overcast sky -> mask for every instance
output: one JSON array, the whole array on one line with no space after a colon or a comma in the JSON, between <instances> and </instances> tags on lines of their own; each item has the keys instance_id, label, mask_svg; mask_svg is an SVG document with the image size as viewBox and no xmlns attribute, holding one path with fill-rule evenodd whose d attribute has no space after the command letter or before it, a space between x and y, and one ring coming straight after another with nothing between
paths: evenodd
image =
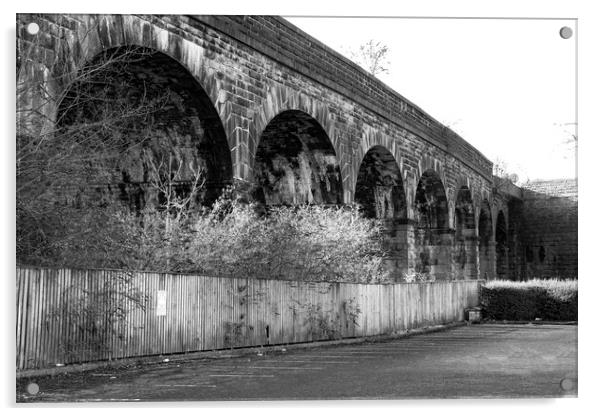
<instances>
[{"instance_id":1,"label":"overcast sky","mask_svg":"<svg viewBox=\"0 0 602 416\"><path fill-rule=\"evenodd\" d=\"M380 75L381 80L435 118L450 127L478 149L493 162L504 161L511 172L517 173L521 181L532 179L570 178L575 176L574 143L569 141L575 130L575 69L576 35L564 40L558 32L565 25L575 30L575 21L569 20L452 19L286 17L290 22L337 51L346 54L373 38L389 46L389 73Z\"/></svg>"}]
</instances>

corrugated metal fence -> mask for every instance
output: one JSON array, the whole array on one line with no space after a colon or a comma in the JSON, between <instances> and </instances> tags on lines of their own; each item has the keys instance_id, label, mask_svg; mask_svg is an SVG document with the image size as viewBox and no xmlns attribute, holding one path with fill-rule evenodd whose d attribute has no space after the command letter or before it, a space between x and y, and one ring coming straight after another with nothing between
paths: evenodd
<instances>
[{"instance_id":1,"label":"corrugated metal fence","mask_svg":"<svg viewBox=\"0 0 602 416\"><path fill-rule=\"evenodd\" d=\"M464 308L478 305L478 281L444 281L423 283L375 285L342 283L325 283L210 277L173 274L95 270L46 269L19 267L17 271L17 369L43 368L54 365L117 358L275 344L386 334L424 326L462 320Z\"/></svg>"}]
</instances>

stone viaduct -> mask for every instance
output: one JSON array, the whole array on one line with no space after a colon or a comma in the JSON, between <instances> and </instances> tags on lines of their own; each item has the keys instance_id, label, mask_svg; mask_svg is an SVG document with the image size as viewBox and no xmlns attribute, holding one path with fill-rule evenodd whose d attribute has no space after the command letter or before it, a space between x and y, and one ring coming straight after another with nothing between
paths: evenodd
<instances>
[{"instance_id":1,"label":"stone viaduct","mask_svg":"<svg viewBox=\"0 0 602 416\"><path fill-rule=\"evenodd\" d=\"M59 67L77 69L109 52L138 46L147 53L119 73L130 89L152 95L168 91L170 101L154 134L166 139L179 154L190 158L188 165L200 164L208 170L209 184L218 189L233 183L240 192L268 205L322 204L335 205L358 203L367 215L383 220L389 241L389 261L397 281L406 273L426 273L438 279L490 279L506 275L511 268L508 243L512 238L508 202L513 195L499 196L494 187L491 162L470 144L364 70L279 17L250 16L94 15L44 15L22 14L17 16L18 80L42 79L45 93L59 97L67 96L74 80L53 76ZM124 155L129 161L118 181L127 198L144 199L145 167L136 161L136 155ZM41 111L49 120L59 120L60 105L44 105ZM35 107L39 92L18 96L18 105ZM31 34L25 28L32 21L40 27L39 33Z\"/></svg>"}]
</instances>

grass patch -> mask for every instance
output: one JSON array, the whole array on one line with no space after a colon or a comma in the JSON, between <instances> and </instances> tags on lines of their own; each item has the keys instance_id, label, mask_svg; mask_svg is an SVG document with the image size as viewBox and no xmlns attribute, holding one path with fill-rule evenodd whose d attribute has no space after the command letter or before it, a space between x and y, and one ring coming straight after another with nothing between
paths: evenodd
<instances>
[{"instance_id":1,"label":"grass patch","mask_svg":"<svg viewBox=\"0 0 602 416\"><path fill-rule=\"evenodd\" d=\"M563 280L552 279L548 280L532 280L524 282L504 281L490 281L480 287L480 298L484 318L498 320L514 320L521 321L525 320L532 321L538 319L556 321L577 321L578 309L578 285L576 280Z\"/></svg>"}]
</instances>

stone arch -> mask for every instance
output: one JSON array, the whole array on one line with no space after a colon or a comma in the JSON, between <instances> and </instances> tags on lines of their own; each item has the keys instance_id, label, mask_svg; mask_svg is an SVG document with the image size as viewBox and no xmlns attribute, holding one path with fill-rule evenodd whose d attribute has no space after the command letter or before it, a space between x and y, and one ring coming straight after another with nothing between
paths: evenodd
<instances>
[{"instance_id":1,"label":"stone arch","mask_svg":"<svg viewBox=\"0 0 602 416\"><path fill-rule=\"evenodd\" d=\"M478 204L479 208L481 207L483 203L486 203L490 208L491 213L491 209L489 201L492 200L491 192L485 187L482 186L478 191L478 196L475 196L475 199ZM479 213L480 215L480 210Z\"/></svg>"},{"instance_id":2,"label":"stone arch","mask_svg":"<svg viewBox=\"0 0 602 416\"><path fill-rule=\"evenodd\" d=\"M454 200L450 198L449 187L447 183L444 165L440 160L432 156L423 154L419 160L418 165L416 170L409 172L404 172L404 177L406 181L408 197L408 215L410 219L418 220L418 214L415 210L415 199L420 181L424 173L428 171L436 173L443 186L448 204ZM452 210L450 206L448 206L448 217ZM448 224L451 220L448 218Z\"/></svg>"},{"instance_id":3,"label":"stone arch","mask_svg":"<svg viewBox=\"0 0 602 416\"><path fill-rule=\"evenodd\" d=\"M491 209L488 199L482 200L480 205L478 225L479 249L479 278L487 280L493 278L493 264L492 260L494 255L492 246L493 244L493 223Z\"/></svg>"},{"instance_id":4,"label":"stone arch","mask_svg":"<svg viewBox=\"0 0 602 416\"><path fill-rule=\"evenodd\" d=\"M253 172L254 160L264 132L268 125L279 115L288 111L296 111L307 114L322 128L334 152L343 180L346 181L349 175L347 171L348 166L343 160L343 142L339 136L327 105L287 86L279 85L273 85L267 91L266 97L262 101L261 105L255 108L249 129L248 151L249 174L245 178L250 182L254 181ZM345 191L349 186L344 186L344 202L350 202L352 197Z\"/></svg>"},{"instance_id":5,"label":"stone arch","mask_svg":"<svg viewBox=\"0 0 602 416\"><path fill-rule=\"evenodd\" d=\"M436 171L430 169L423 172L418 183L414 200L414 206L416 225L420 228L437 231L445 231L449 229L449 221L447 195L444 184L440 176Z\"/></svg>"},{"instance_id":6,"label":"stone arch","mask_svg":"<svg viewBox=\"0 0 602 416\"><path fill-rule=\"evenodd\" d=\"M44 86L52 96L59 97L66 93L70 85L77 77L78 70L84 65L107 50L126 47L139 47L160 52L178 62L196 81L214 106L225 132L229 147L232 151L231 168L236 177L240 177L245 170L242 162L236 158L237 141L234 133L237 131L238 118L232 117L232 101L228 100L224 85L229 82L222 73L214 69L212 62L215 58L214 47L206 43L198 44L186 40L179 35L163 28L149 21L133 15L81 15L83 20L79 29L74 36L64 36L55 51L59 65L54 65L42 75L47 80ZM58 107L50 102L41 109L47 120L52 124L58 115ZM23 64L18 77L29 77L31 71ZM57 71L61 72L58 77L52 74ZM44 125L45 130L51 128Z\"/></svg>"},{"instance_id":7,"label":"stone arch","mask_svg":"<svg viewBox=\"0 0 602 416\"><path fill-rule=\"evenodd\" d=\"M456 278L460 279L469 278L477 278L477 255L476 232L476 225L474 204L471 191L467 185L463 185L457 190L454 205L454 227L455 231L452 258L452 275Z\"/></svg>"},{"instance_id":8,"label":"stone arch","mask_svg":"<svg viewBox=\"0 0 602 416\"><path fill-rule=\"evenodd\" d=\"M508 271L508 228L505 216L503 210L499 210L496 221L495 230L496 273L498 279L506 279Z\"/></svg>"},{"instance_id":9,"label":"stone arch","mask_svg":"<svg viewBox=\"0 0 602 416\"><path fill-rule=\"evenodd\" d=\"M354 200L359 206L363 214L368 217L377 219L380 223L383 231L384 248L386 255L384 263L388 269L393 280L398 280L408 269L408 238L406 196L404 189L402 175L398 164L393 154L385 147L381 145L375 145L366 152L359 167L355 187Z\"/></svg>"},{"instance_id":10,"label":"stone arch","mask_svg":"<svg viewBox=\"0 0 602 416\"><path fill-rule=\"evenodd\" d=\"M373 218L406 218L407 214L405 194L401 172L394 156L384 147L379 144L369 149L364 156L358 172L355 188L354 201L359 204L366 216Z\"/></svg>"},{"instance_id":11,"label":"stone arch","mask_svg":"<svg viewBox=\"0 0 602 416\"><path fill-rule=\"evenodd\" d=\"M76 68L80 68L107 50L125 47L139 47L160 52L178 62L199 84L214 105L224 127L228 124L229 109L224 96L220 95L223 75L212 69L208 63L213 59L214 55L209 48L185 40L178 35L144 20L132 15L88 15L87 30L85 37L72 39L70 44L66 48L70 50L69 55L60 58L67 62L73 62ZM59 85L59 93L67 88L68 84L72 79L66 77L64 85Z\"/></svg>"},{"instance_id":12,"label":"stone arch","mask_svg":"<svg viewBox=\"0 0 602 416\"><path fill-rule=\"evenodd\" d=\"M56 112L58 132L69 130L71 126L101 124L107 132L101 131L94 139L113 147L111 151L118 152L119 156L109 171L99 171L102 179L96 192L112 194L117 193L119 198L133 209L139 210L150 204L155 205L165 202L166 191L160 188L167 185L177 195L183 195L202 183L195 202L210 205L221 193L222 189L232 183L232 166L227 138L219 116L210 98L194 76L177 61L160 51L143 47L123 46L103 50L83 65L80 73L88 71L87 75L78 77L64 93Z\"/></svg>"},{"instance_id":13,"label":"stone arch","mask_svg":"<svg viewBox=\"0 0 602 416\"><path fill-rule=\"evenodd\" d=\"M414 239L419 257L416 266L418 272L429 274L439 280L451 279L451 236L449 232L449 221L448 204L445 187L437 171L430 169L423 172L416 188L416 194L414 199L415 227Z\"/></svg>"},{"instance_id":14,"label":"stone arch","mask_svg":"<svg viewBox=\"0 0 602 416\"><path fill-rule=\"evenodd\" d=\"M385 134L380 130L363 123L359 147L360 151L353 152L351 156L350 188L352 197L349 202L355 201L355 195L361 166L364 161L367 154L376 147L380 148L392 156L399 170L403 184L403 188L405 192L404 197L404 204L407 210L409 202L414 198L409 196L409 191L405 180L408 173L404 165L402 152L396 141L392 137Z\"/></svg>"},{"instance_id":15,"label":"stone arch","mask_svg":"<svg viewBox=\"0 0 602 416\"><path fill-rule=\"evenodd\" d=\"M456 237L462 240L466 233L467 232L473 232L476 228L476 218L472 193L468 186L464 185L457 189L454 207L454 227L456 231Z\"/></svg>"},{"instance_id":16,"label":"stone arch","mask_svg":"<svg viewBox=\"0 0 602 416\"><path fill-rule=\"evenodd\" d=\"M447 190L447 180L445 172L445 167L444 163L440 160L432 156L427 154L423 154L420 159L418 165L418 175L421 179L426 172L432 172L436 173L436 174L446 190Z\"/></svg>"},{"instance_id":17,"label":"stone arch","mask_svg":"<svg viewBox=\"0 0 602 416\"><path fill-rule=\"evenodd\" d=\"M331 119L328 107L323 103L311 98L304 94L291 88L280 85L275 85L270 88L262 105L256 112L254 119L256 135L258 139L269 123L278 115L286 111L298 111L306 113L318 122L327 134L333 148L337 148L337 139L335 133L335 126ZM253 148L250 153L255 153Z\"/></svg>"},{"instance_id":18,"label":"stone arch","mask_svg":"<svg viewBox=\"0 0 602 416\"><path fill-rule=\"evenodd\" d=\"M292 205L307 204L338 205L343 203L343 194L340 168L336 153L327 134L318 121L309 114L298 110L287 110L278 114L266 125L256 149L252 167L255 186L252 194L256 200L267 205Z\"/></svg>"},{"instance_id":19,"label":"stone arch","mask_svg":"<svg viewBox=\"0 0 602 416\"><path fill-rule=\"evenodd\" d=\"M462 175L457 178L453 187L449 192L450 197L449 198L450 202L453 203L453 210L455 216L455 209L460 193L467 189L469 190L470 195L470 199L474 202L478 197L473 189L473 186L470 179L466 175ZM451 223L455 224L455 217Z\"/></svg>"}]
</instances>

